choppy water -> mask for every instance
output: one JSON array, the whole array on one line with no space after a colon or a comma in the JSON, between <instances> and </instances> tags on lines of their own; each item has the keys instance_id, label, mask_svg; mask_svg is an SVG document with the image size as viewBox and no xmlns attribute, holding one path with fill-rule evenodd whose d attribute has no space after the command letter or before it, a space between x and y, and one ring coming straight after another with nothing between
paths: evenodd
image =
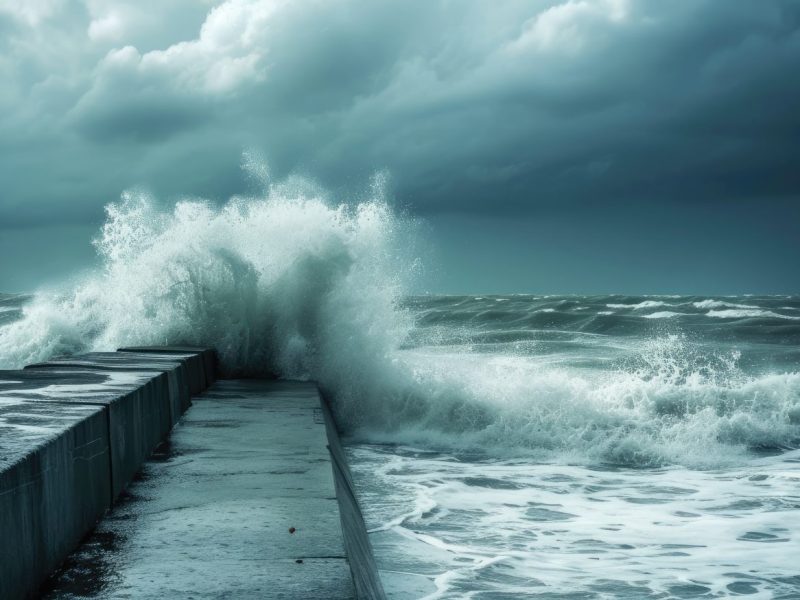
<instances>
[{"instance_id":1,"label":"choppy water","mask_svg":"<svg viewBox=\"0 0 800 600\"><path fill-rule=\"evenodd\" d=\"M796 297L425 297L408 300L418 323L402 353L421 372L435 370L468 383L503 423L503 431L481 437L480 424L470 435L491 445L459 444L453 431L419 437L420 443L355 443L349 451L385 582L393 598L707 598L711 597L800 598L800 451L800 385L798 381L800 338L800 299Z\"/></svg>"},{"instance_id":2,"label":"choppy water","mask_svg":"<svg viewBox=\"0 0 800 600\"><path fill-rule=\"evenodd\" d=\"M271 183L259 165L246 165L265 193L231 200L222 207L191 199L166 209L148 196L129 194L112 206L95 242L104 266L58 288L45 288L30 296L0 296L0 368L16 367L52 356L141 344L209 345L217 348L223 373L318 380L351 444L351 455L385 578L393 596L457 598L564 597L579 598L800 597L800 462L800 297L554 297L526 296L410 297L407 291L419 262L414 253L414 224L397 217L381 196L379 181L353 204L338 205L306 181Z\"/></svg>"}]
</instances>

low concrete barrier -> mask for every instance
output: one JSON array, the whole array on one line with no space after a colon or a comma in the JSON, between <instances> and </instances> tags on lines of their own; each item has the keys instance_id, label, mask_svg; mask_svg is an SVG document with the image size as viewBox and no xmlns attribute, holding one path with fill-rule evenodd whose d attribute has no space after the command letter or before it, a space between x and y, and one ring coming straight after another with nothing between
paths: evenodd
<instances>
[{"instance_id":1,"label":"low concrete barrier","mask_svg":"<svg viewBox=\"0 0 800 600\"><path fill-rule=\"evenodd\" d=\"M3 399L0 403L0 598L13 599L32 595L44 579L80 541L109 507L112 500L109 456L108 425L105 407L90 405L72 405L60 406L40 402Z\"/></svg>"},{"instance_id":2,"label":"low concrete barrier","mask_svg":"<svg viewBox=\"0 0 800 600\"><path fill-rule=\"evenodd\" d=\"M118 348L118 352L159 355L163 357L181 358L191 363L192 383L198 387L192 391L192 395L197 394L213 384L217 379L217 373L216 364L217 360L216 353L213 349L202 349L180 346L139 346Z\"/></svg>"},{"instance_id":3,"label":"low concrete barrier","mask_svg":"<svg viewBox=\"0 0 800 600\"><path fill-rule=\"evenodd\" d=\"M0 372L0 398L8 397L57 404L99 405L106 407L110 446L112 491L115 498L138 470L141 464L171 429L169 385L166 374L153 370L104 371L85 368L79 369L67 368L61 369L53 367ZM104 378L97 382L98 375ZM81 375L87 376L83 381Z\"/></svg>"},{"instance_id":4,"label":"low concrete barrier","mask_svg":"<svg viewBox=\"0 0 800 600\"><path fill-rule=\"evenodd\" d=\"M325 398L321 395L321 400L328 440L328 447L331 455L337 499L339 506L345 551L347 555L358 599L384 600L386 596L379 575L373 552L361 511L356 496L352 478L334 418Z\"/></svg>"},{"instance_id":5,"label":"low concrete barrier","mask_svg":"<svg viewBox=\"0 0 800 600\"><path fill-rule=\"evenodd\" d=\"M164 373L167 377L171 402L169 408L171 425L175 424L191 403L191 395L205 388L205 378L202 369L202 362L197 355L170 355L150 353L97 352L66 358L60 358L27 366L24 369L47 370L56 370L133 371L143 373Z\"/></svg>"},{"instance_id":6,"label":"low concrete barrier","mask_svg":"<svg viewBox=\"0 0 800 600\"><path fill-rule=\"evenodd\" d=\"M0 371L0 599L12 599L35 596L41 583L57 567L101 517L188 406L191 394L201 392L215 379L214 351L186 348L140 348L117 353L94 353L42 363L18 371Z\"/></svg>"}]
</instances>

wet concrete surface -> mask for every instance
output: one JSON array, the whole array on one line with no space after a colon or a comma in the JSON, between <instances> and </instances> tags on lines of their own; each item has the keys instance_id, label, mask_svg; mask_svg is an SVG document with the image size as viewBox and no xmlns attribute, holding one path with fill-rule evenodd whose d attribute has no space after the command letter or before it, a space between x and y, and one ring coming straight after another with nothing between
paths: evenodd
<instances>
[{"instance_id":1,"label":"wet concrete surface","mask_svg":"<svg viewBox=\"0 0 800 600\"><path fill-rule=\"evenodd\" d=\"M171 353L92 353L13 370L0 370L0 599L34 597L40 585L102 517L156 446L161 442L190 400L191 379L202 389L213 372L208 359L214 351L182 349Z\"/></svg>"},{"instance_id":2,"label":"wet concrete surface","mask_svg":"<svg viewBox=\"0 0 800 600\"><path fill-rule=\"evenodd\" d=\"M343 543L324 417L317 388L313 383L230 380L217 383L205 393L193 399L193 405L106 517L49 583L45 598L297 598L320 599L355 598L355 591Z\"/></svg>"},{"instance_id":3,"label":"wet concrete surface","mask_svg":"<svg viewBox=\"0 0 800 600\"><path fill-rule=\"evenodd\" d=\"M170 404L169 408L171 425L174 425L189 406L191 395L199 392L206 387L202 361L197 355L190 355L120 352L94 352L76 356L57 358L44 362L26 366L25 370L66 372L73 370L88 372L98 371L103 372L156 372L166 374L169 387Z\"/></svg>"},{"instance_id":4,"label":"wet concrete surface","mask_svg":"<svg viewBox=\"0 0 800 600\"><path fill-rule=\"evenodd\" d=\"M107 510L112 501L108 428L105 407L93 405L60 405L7 398L0 400L0 598L17 598L36 588L49 571L57 566L64 557Z\"/></svg>"},{"instance_id":5,"label":"wet concrete surface","mask_svg":"<svg viewBox=\"0 0 800 600\"><path fill-rule=\"evenodd\" d=\"M67 409L63 405L97 405L107 407L111 453L112 494L115 498L137 471L142 463L172 428L168 374L156 370L99 371L94 369L54 368L11 371L0 371L0 402L31 401L55 405L51 413L55 416Z\"/></svg>"}]
</instances>

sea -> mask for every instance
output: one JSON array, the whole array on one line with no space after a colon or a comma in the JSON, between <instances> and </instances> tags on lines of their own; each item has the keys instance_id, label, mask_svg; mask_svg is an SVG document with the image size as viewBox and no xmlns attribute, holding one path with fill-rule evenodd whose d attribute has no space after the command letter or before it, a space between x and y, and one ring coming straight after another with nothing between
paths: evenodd
<instances>
[{"instance_id":1,"label":"sea","mask_svg":"<svg viewBox=\"0 0 800 600\"><path fill-rule=\"evenodd\" d=\"M420 224L399 214L374 189L350 204L337 204L312 186L290 182L270 185L264 194L233 198L221 206L192 198L166 205L141 192L130 192L107 207L107 219L94 240L99 264L25 294L0 294L0 368L13 368L58 355L113 349L124 344L184 344L216 347L224 375L315 379L331 404L344 437L360 501L388 597L395 599L541 599L800 598L800 296L468 294L455 296L420 293L413 281L430 274L417 239ZM544 288L543 282L520 281L519 290Z\"/></svg>"},{"instance_id":2,"label":"sea","mask_svg":"<svg viewBox=\"0 0 800 600\"><path fill-rule=\"evenodd\" d=\"M511 296L431 296L406 299L417 324L400 356L421 378L461 382L461 398L436 409L436 421L416 431L398 431L396 440L373 443L366 434L348 450L372 542L391 598L559 599L754 598L800 598L800 306L800 296Z\"/></svg>"}]
</instances>

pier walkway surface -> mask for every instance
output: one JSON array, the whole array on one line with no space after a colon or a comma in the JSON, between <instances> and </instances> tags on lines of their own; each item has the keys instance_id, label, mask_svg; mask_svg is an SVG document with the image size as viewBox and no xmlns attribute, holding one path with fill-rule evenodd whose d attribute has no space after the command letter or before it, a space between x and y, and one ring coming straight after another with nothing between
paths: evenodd
<instances>
[{"instance_id":1,"label":"pier walkway surface","mask_svg":"<svg viewBox=\"0 0 800 600\"><path fill-rule=\"evenodd\" d=\"M47 598L83 597L98 598L286 598L328 599L357 597L344 546L323 410L316 386L312 383L248 380L222 380L193 401L193 405L169 439L147 463L138 479L53 581Z\"/></svg>"},{"instance_id":2,"label":"pier walkway surface","mask_svg":"<svg viewBox=\"0 0 800 600\"><path fill-rule=\"evenodd\" d=\"M216 380L213 351L187 348L134 348L115 353L92 353L0 373L0 598L7 600L42 597L50 599L185 598L384 599L384 595L333 417L315 383L259 380Z\"/></svg>"}]
</instances>

